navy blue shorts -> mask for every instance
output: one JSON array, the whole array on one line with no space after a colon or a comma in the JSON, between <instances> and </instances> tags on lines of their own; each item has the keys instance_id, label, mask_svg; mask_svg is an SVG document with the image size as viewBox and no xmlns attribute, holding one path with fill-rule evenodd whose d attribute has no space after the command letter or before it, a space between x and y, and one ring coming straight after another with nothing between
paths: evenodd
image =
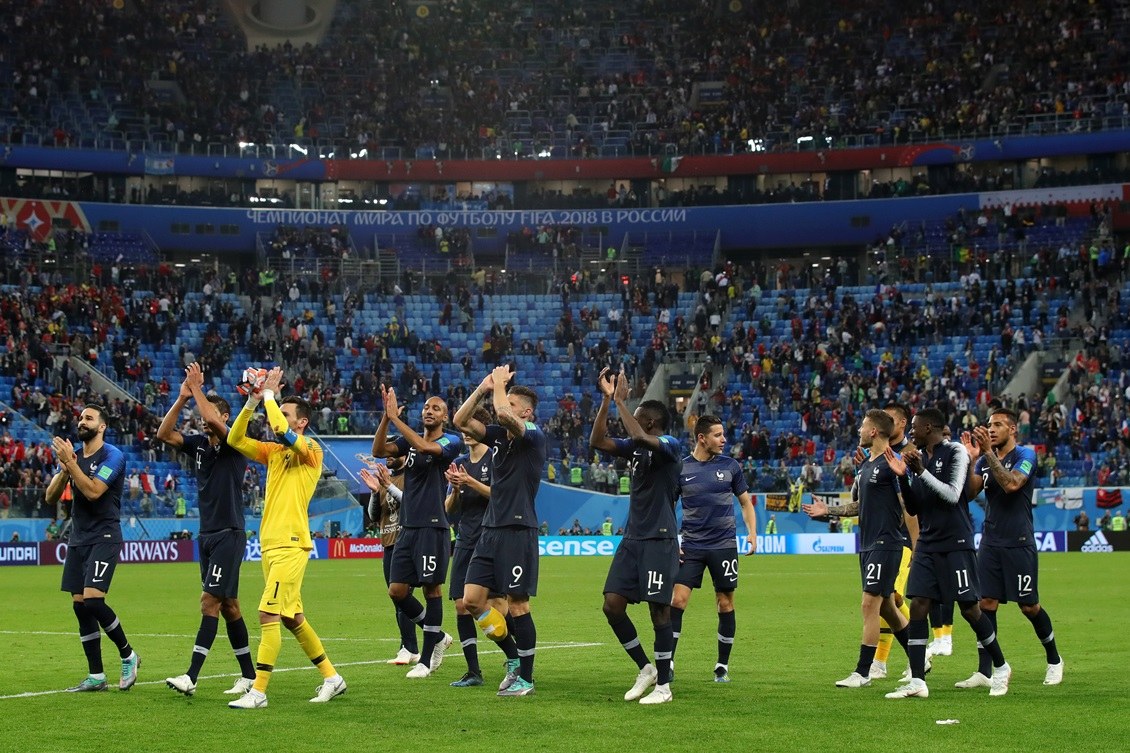
<instances>
[{"instance_id":1,"label":"navy blue shorts","mask_svg":"<svg viewBox=\"0 0 1130 753\"><path fill-rule=\"evenodd\" d=\"M246 532L239 529L229 529L201 535L198 541L202 591L218 598L236 598L238 594L240 568L245 554L246 544Z\"/></svg>"},{"instance_id":2,"label":"navy blue shorts","mask_svg":"<svg viewBox=\"0 0 1130 753\"><path fill-rule=\"evenodd\" d=\"M860 573L863 592L884 597L891 595L895 590L895 582L899 574L899 570L904 551L900 550L875 550L859 553Z\"/></svg>"},{"instance_id":3,"label":"navy blue shorts","mask_svg":"<svg viewBox=\"0 0 1130 753\"><path fill-rule=\"evenodd\" d=\"M1038 585L1038 556L1035 547L998 548L983 545L978 552L978 562L982 597L993 599L1003 602L1013 602L1023 605L1039 604Z\"/></svg>"},{"instance_id":4,"label":"navy blue shorts","mask_svg":"<svg viewBox=\"0 0 1130 753\"><path fill-rule=\"evenodd\" d=\"M74 546L68 547L62 575L61 590L73 594L82 594L86 587L108 593L120 554L123 545L119 542Z\"/></svg>"},{"instance_id":5,"label":"navy blue shorts","mask_svg":"<svg viewBox=\"0 0 1130 753\"><path fill-rule=\"evenodd\" d=\"M410 586L433 585L442 585L446 581L450 552L450 531L446 528L403 528L397 540L391 561L389 578L391 583L406 584Z\"/></svg>"},{"instance_id":6,"label":"navy blue shorts","mask_svg":"<svg viewBox=\"0 0 1130 753\"><path fill-rule=\"evenodd\" d=\"M455 600L463 597L469 565L475 548L463 546L457 543L452 556L449 592L449 598Z\"/></svg>"},{"instance_id":7,"label":"navy blue shorts","mask_svg":"<svg viewBox=\"0 0 1130 753\"><path fill-rule=\"evenodd\" d=\"M692 589L696 589L702 586L704 571L709 570L715 591L724 593L735 591L737 587L738 569L738 554L736 544L733 548L708 550L684 550L677 576L674 582Z\"/></svg>"},{"instance_id":8,"label":"navy blue shorts","mask_svg":"<svg viewBox=\"0 0 1130 753\"><path fill-rule=\"evenodd\" d=\"M538 529L514 526L499 528L484 528L469 563L465 583L485 587L493 594L516 596L535 596L537 591L539 563Z\"/></svg>"},{"instance_id":9,"label":"navy blue shorts","mask_svg":"<svg viewBox=\"0 0 1130 753\"><path fill-rule=\"evenodd\" d=\"M980 601L980 589L976 553L972 550L961 550L950 552L914 552L907 587L907 597L926 597L935 602L955 602L959 604Z\"/></svg>"},{"instance_id":10,"label":"navy blue shorts","mask_svg":"<svg viewBox=\"0 0 1130 753\"><path fill-rule=\"evenodd\" d=\"M678 540L671 539L623 539L616 551L604 585L604 593L614 593L624 597L631 603L647 602L670 605L675 578L679 570Z\"/></svg>"}]
</instances>

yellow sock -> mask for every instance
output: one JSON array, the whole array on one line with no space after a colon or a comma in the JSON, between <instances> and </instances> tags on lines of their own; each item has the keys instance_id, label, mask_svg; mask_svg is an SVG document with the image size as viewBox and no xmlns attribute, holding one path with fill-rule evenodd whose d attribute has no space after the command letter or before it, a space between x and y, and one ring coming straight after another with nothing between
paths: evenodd
<instances>
[{"instance_id":1,"label":"yellow sock","mask_svg":"<svg viewBox=\"0 0 1130 753\"><path fill-rule=\"evenodd\" d=\"M477 623L487 637L496 642L504 640L508 635L506 622L504 616L497 610L490 606L487 611L475 619Z\"/></svg>"},{"instance_id":2,"label":"yellow sock","mask_svg":"<svg viewBox=\"0 0 1130 753\"><path fill-rule=\"evenodd\" d=\"M940 639L944 634L944 627L934 627L932 631L934 639Z\"/></svg>"},{"instance_id":3,"label":"yellow sock","mask_svg":"<svg viewBox=\"0 0 1130 753\"><path fill-rule=\"evenodd\" d=\"M300 625L291 631L308 657L319 670L323 678L329 678L337 675L336 670L326 655L319 637L310 625L309 620L304 620Z\"/></svg>"},{"instance_id":4,"label":"yellow sock","mask_svg":"<svg viewBox=\"0 0 1130 753\"><path fill-rule=\"evenodd\" d=\"M894 638L891 629L885 621L880 619L880 634L874 658L874 660L885 663L888 659Z\"/></svg>"},{"instance_id":5,"label":"yellow sock","mask_svg":"<svg viewBox=\"0 0 1130 753\"><path fill-rule=\"evenodd\" d=\"M256 664L256 678L253 685L254 689L265 694L276 661L281 649L281 631L279 622L271 622L261 625L261 638L257 653Z\"/></svg>"},{"instance_id":6,"label":"yellow sock","mask_svg":"<svg viewBox=\"0 0 1130 753\"><path fill-rule=\"evenodd\" d=\"M910 607L908 602L904 600L898 607L898 609L906 619L909 623L910 615Z\"/></svg>"},{"instance_id":7,"label":"yellow sock","mask_svg":"<svg viewBox=\"0 0 1130 753\"><path fill-rule=\"evenodd\" d=\"M942 631L942 636L952 636L953 628L952 624L951 625L943 626Z\"/></svg>"}]
</instances>

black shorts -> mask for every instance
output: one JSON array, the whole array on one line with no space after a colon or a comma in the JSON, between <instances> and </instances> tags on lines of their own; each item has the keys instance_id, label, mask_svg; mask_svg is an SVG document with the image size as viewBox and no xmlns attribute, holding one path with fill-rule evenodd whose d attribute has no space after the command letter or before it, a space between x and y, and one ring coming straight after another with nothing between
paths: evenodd
<instances>
[{"instance_id":1,"label":"black shorts","mask_svg":"<svg viewBox=\"0 0 1130 753\"><path fill-rule=\"evenodd\" d=\"M1036 547L997 548L982 545L978 553L978 563L982 598L989 598L1004 602L1013 602L1023 605L1037 604L1039 600L1038 589L1038 557Z\"/></svg>"},{"instance_id":2,"label":"black shorts","mask_svg":"<svg viewBox=\"0 0 1130 753\"><path fill-rule=\"evenodd\" d=\"M738 554L736 546L730 548L710 550L684 550L677 576L675 582L693 589L701 588L704 571L708 569L716 592L722 593L735 591L737 587L738 569Z\"/></svg>"},{"instance_id":3,"label":"black shorts","mask_svg":"<svg viewBox=\"0 0 1130 753\"><path fill-rule=\"evenodd\" d=\"M392 559L395 551L395 544L383 546L382 568L386 586L390 585L392 581L390 580Z\"/></svg>"},{"instance_id":4,"label":"black shorts","mask_svg":"<svg viewBox=\"0 0 1130 753\"><path fill-rule=\"evenodd\" d=\"M391 583L400 583L412 586L431 585L443 585L446 579L450 553L449 543L450 533L447 528L403 528L398 538L392 558L389 577Z\"/></svg>"},{"instance_id":5,"label":"black shorts","mask_svg":"<svg viewBox=\"0 0 1130 753\"><path fill-rule=\"evenodd\" d=\"M85 588L91 588L104 592L108 592L120 555L122 544L118 542L74 546L68 547L62 575L61 590L73 594L82 594Z\"/></svg>"},{"instance_id":6,"label":"black shorts","mask_svg":"<svg viewBox=\"0 0 1130 753\"><path fill-rule=\"evenodd\" d=\"M469 565L474 552L474 548L457 543L452 556L449 590L449 598L454 600L463 598Z\"/></svg>"},{"instance_id":7,"label":"black shorts","mask_svg":"<svg viewBox=\"0 0 1130 753\"><path fill-rule=\"evenodd\" d=\"M935 602L955 602L959 604L980 601L980 589L976 553L970 549L950 552L914 552L907 587L907 597L926 597Z\"/></svg>"},{"instance_id":8,"label":"black shorts","mask_svg":"<svg viewBox=\"0 0 1130 753\"><path fill-rule=\"evenodd\" d=\"M538 535L537 529L513 526L498 528L484 528L468 566L466 583L484 587L492 593L514 596L535 596L537 591L539 562Z\"/></svg>"},{"instance_id":9,"label":"black shorts","mask_svg":"<svg viewBox=\"0 0 1130 753\"><path fill-rule=\"evenodd\" d=\"M218 598L236 598L238 594L240 568L245 554L246 544L246 532L239 529L229 529L201 535L198 541L202 591Z\"/></svg>"},{"instance_id":10,"label":"black shorts","mask_svg":"<svg viewBox=\"0 0 1130 753\"><path fill-rule=\"evenodd\" d=\"M603 592L617 594L627 599L630 603L647 602L670 605L675 577L679 569L678 540L673 539L623 539L616 551L606 579Z\"/></svg>"},{"instance_id":11,"label":"black shorts","mask_svg":"<svg viewBox=\"0 0 1130 753\"><path fill-rule=\"evenodd\" d=\"M878 595L885 598L895 591L894 585L899 573L899 568L903 554L901 550L875 550L859 553L860 573L863 593Z\"/></svg>"}]
</instances>

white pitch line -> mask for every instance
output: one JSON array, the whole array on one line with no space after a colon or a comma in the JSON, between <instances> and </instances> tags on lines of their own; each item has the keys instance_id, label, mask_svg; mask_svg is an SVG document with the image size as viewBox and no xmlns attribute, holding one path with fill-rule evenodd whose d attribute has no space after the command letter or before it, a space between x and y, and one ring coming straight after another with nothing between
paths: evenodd
<instances>
[{"instance_id":1,"label":"white pitch line","mask_svg":"<svg viewBox=\"0 0 1130 753\"><path fill-rule=\"evenodd\" d=\"M555 643L551 642L546 644L538 644L538 650L545 650L596 647L606 645L599 642L565 642ZM70 691L64 690L35 691L9 695L0 695L0 700L6 700L67 693ZM369 665L386 664L384 659L349 662L335 663L335 667L365 666ZM278 673L298 671L312 671L317 668L313 666L300 666L298 667L287 667L275 669L273 673ZM234 674L223 674L199 677L199 680L230 678L239 676ZM152 681L137 682L135 686L152 685L165 685L165 680L150 680ZM495 649L478 651L480 655L489 654L501 654L501 650ZM13 631L2 631L9 633Z\"/></svg>"},{"instance_id":2,"label":"white pitch line","mask_svg":"<svg viewBox=\"0 0 1130 753\"><path fill-rule=\"evenodd\" d=\"M74 636L78 633L72 631L28 631L0 630L0 635ZM400 638L384 637L358 638L327 637L320 639L324 642L334 641L341 642L399 642ZM130 632L129 637L191 639L195 638L196 634L167 634L163 633L155 634L138 633Z\"/></svg>"}]
</instances>

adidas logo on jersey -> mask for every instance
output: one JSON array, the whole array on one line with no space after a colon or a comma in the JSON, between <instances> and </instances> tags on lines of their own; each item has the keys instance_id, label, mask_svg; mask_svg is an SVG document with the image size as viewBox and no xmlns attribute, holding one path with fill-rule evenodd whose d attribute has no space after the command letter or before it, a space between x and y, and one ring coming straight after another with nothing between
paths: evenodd
<instances>
[{"instance_id":1,"label":"adidas logo on jersey","mask_svg":"<svg viewBox=\"0 0 1130 753\"><path fill-rule=\"evenodd\" d=\"M1095 532L1080 548L1080 552L1114 552L1114 547L1108 541L1101 530Z\"/></svg>"}]
</instances>

